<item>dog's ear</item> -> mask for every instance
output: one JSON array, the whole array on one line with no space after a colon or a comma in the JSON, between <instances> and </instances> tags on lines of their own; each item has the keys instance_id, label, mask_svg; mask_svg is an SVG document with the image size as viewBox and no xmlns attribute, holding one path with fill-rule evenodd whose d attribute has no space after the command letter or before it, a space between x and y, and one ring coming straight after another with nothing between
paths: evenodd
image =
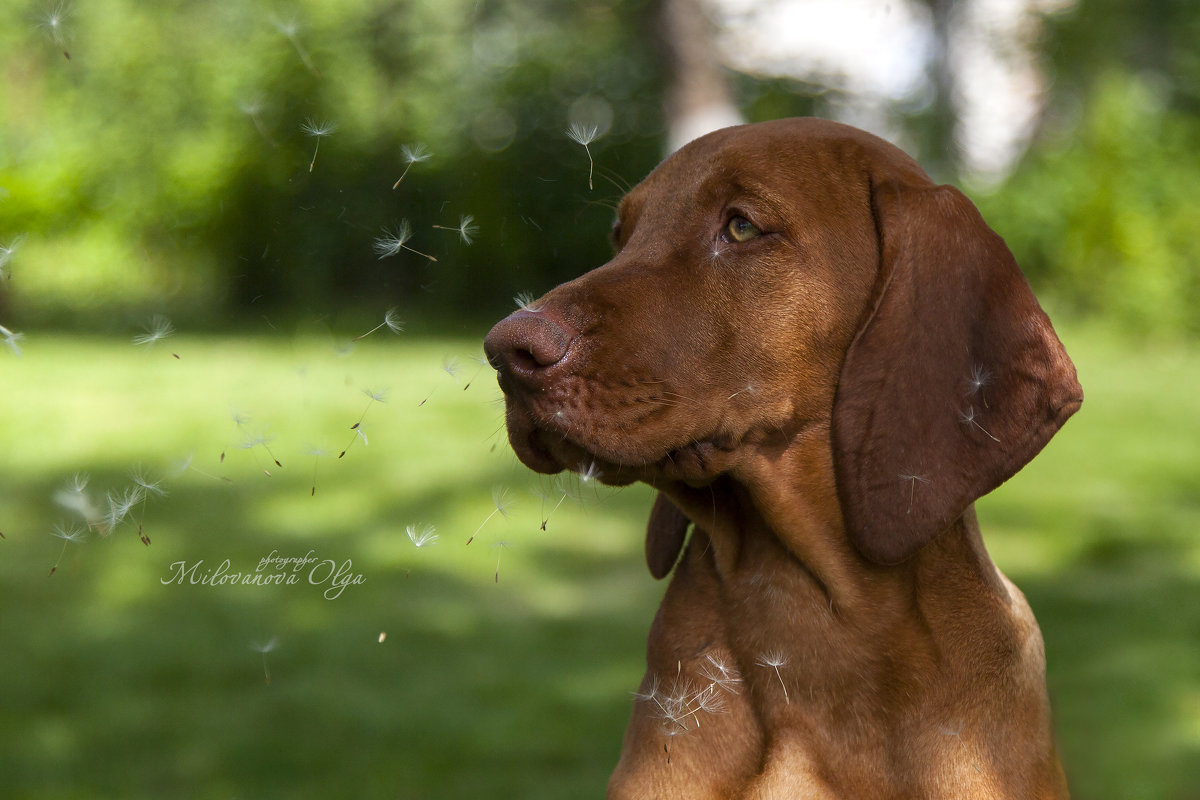
<instances>
[{"instance_id":1,"label":"dog's ear","mask_svg":"<svg viewBox=\"0 0 1200 800\"><path fill-rule=\"evenodd\" d=\"M891 182L872 187L873 210L880 240L880 265L872 303L846 354L834 404L832 433L837 487L849 537L862 555L879 564L901 563L960 516L970 504L1008 479L1036 454L1083 401L1075 369L1003 240L988 228L971 202L953 187L915 186Z\"/></svg>"},{"instance_id":2,"label":"dog's ear","mask_svg":"<svg viewBox=\"0 0 1200 800\"><path fill-rule=\"evenodd\" d=\"M647 564L654 579L661 579L667 576L677 561L685 540L688 526L690 522L689 518L662 493L658 493L649 517L645 542L645 553Z\"/></svg>"}]
</instances>

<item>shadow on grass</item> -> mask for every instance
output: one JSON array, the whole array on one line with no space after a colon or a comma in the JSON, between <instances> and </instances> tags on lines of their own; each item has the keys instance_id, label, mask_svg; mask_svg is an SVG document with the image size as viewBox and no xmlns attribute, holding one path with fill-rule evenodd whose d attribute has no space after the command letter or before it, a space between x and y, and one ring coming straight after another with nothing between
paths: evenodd
<instances>
[{"instance_id":1,"label":"shadow on grass","mask_svg":"<svg viewBox=\"0 0 1200 800\"><path fill-rule=\"evenodd\" d=\"M55 577L45 577L56 543L27 547L10 535L2 596L5 676L0 719L0 770L10 797L324 797L437 798L598 796L617 757L631 697L642 671L645 635L661 588L644 573L638 536L648 505L645 494L623 492L541 533L531 529L495 584L487 534L469 549L456 531L427 551L380 552L380 537L317 520L294 538L252 521L268 489L303 498L308 490L298 478L289 484L179 484L161 506L150 505L152 546L144 548L130 529L71 549ZM1099 512L1078 518L1080 549L1053 572L1012 576L1030 600L1045 635L1056 723L1076 799L1196 800L1200 783L1200 752L1193 726L1200 695L1200 584L1177 530L1132 533L1123 522ZM319 559L349 560L366 581L328 600L303 570L293 586L166 585L173 561L203 559L209 568L228 558L234 571L251 571L269 552L302 557L312 547ZM470 484L384 500L374 512L403 537L403 522L486 493L504 475L487 472ZM585 547L592 527L614 524L630 535L610 547ZM37 482L19 487L22 495L47 497L58 487ZM123 480L116 470L98 470L96 484ZM264 654L254 648L273 639L278 645Z\"/></svg>"},{"instance_id":2,"label":"shadow on grass","mask_svg":"<svg viewBox=\"0 0 1200 800\"><path fill-rule=\"evenodd\" d=\"M1194 725L1200 701L1200 583L1184 548L1160 539L1132 541L1114 531L1106 534L1104 521L1095 519L1090 544L1071 565L1049 576L1017 579L1040 623L1046 643L1049 683L1060 745L1075 799L1142 798L1149 800L1195 800L1200 797L1200 748Z\"/></svg>"},{"instance_id":3,"label":"shadow on grass","mask_svg":"<svg viewBox=\"0 0 1200 800\"><path fill-rule=\"evenodd\" d=\"M636 553L568 552L522 554L523 580L581 584L564 614L504 578L426 559L371 559L361 536L319 526L287 541L249 522L261 493L215 484L177 486L160 511L150 506L152 546L144 547L130 528L116 531L110 539L72 546L55 576L46 576L52 545L13 549L2 594L6 673L0 731L0 769L9 797L378 797L382 798L553 797L600 793L618 753L658 588L645 573ZM204 560L206 570L229 558L232 571L251 572L273 549L283 556L303 556L311 546L319 559L349 560L366 581L329 600L309 581L307 565L293 586L209 586L172 583L171 562ZM459 502L464 492L486 493L491 480L387 507L385 516L405 521L430 504ZM589 599L608 580L645 589ZM57 486L23 486L29 495L48 497ZM463 546L454 536L421 557ZM605 514L643 513L619 500ZM254 649L275 638L277 645L265 654ZM121 477L98 471L95 483Z\"/></svg>"}]
</instances>

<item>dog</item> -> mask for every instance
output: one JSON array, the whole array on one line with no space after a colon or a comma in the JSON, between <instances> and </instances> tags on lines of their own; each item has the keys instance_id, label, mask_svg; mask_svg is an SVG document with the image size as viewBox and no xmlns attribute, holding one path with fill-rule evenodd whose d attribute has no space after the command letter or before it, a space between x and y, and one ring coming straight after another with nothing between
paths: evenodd
<instances>
[{"instance_id":1,"label":"dog","mask_svg":"<svg viewBox=\"0 0 1200 800\"><path fill-rule=\"evenodd\" d=\"M611 261L555 289L499 322L486 336L485 351L505 397L508 437L520 461L539 473L587 469L611 486L643 481L657 490L646 534L646 562L656 579L674 573L648 635L647 668L608 788L608 798L1001 799L1066 798L1068 790L1052 737L1042 637L1023 594L992 564L981 539L972 503L1022 468L1081 405L1082 393L1071 361L1003 241L957 188L935 185L913 158L873 135L830 121L797 118L726 128L695 140L665 160L620 202Z\"/></svg>"}]
</instances>

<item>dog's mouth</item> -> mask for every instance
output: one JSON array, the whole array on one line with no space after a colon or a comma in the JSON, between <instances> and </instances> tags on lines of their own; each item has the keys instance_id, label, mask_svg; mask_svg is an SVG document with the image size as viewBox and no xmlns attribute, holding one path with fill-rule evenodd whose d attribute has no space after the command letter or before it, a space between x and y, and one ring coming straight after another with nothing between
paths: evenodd
<instances>
[{"instance_id":1,"label":"dog's mouth","mask_svg":"<svg viewBox=\"0 0 1200 800\"><path fill-rule=\"evenodd\" d=\"M698 485L709 482L727 468L737 442L731 437L714 436L690 439L676 444L656 444L650 437L634 431L627 435L606 434L592 437L574 427L558 412L539 422L519 398L507 396L507 426L511 445L521 462L538 473L553 474L566 470L619 487L636 481L679 480ZM594 432L596 425L588 425L589 432Z\"/></svg>"}]
</instances>

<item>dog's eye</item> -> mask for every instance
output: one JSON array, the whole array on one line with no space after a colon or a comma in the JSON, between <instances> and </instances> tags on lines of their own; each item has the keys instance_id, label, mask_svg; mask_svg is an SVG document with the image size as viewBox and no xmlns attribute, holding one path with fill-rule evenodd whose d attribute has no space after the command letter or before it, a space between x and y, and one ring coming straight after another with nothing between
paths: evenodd
<instances>
[{"instance_id":1,"label":"dog's eye","mask_svg":"<svg viewBox=\"0 0 1200 800\"><path fill-rule=\"evenodd\" d=\"M741 216L735 216L728 223L724 231L732 241L739 243L745 242L758 236L761 232L753 223Z\"/></svg>"}]
</instances>

